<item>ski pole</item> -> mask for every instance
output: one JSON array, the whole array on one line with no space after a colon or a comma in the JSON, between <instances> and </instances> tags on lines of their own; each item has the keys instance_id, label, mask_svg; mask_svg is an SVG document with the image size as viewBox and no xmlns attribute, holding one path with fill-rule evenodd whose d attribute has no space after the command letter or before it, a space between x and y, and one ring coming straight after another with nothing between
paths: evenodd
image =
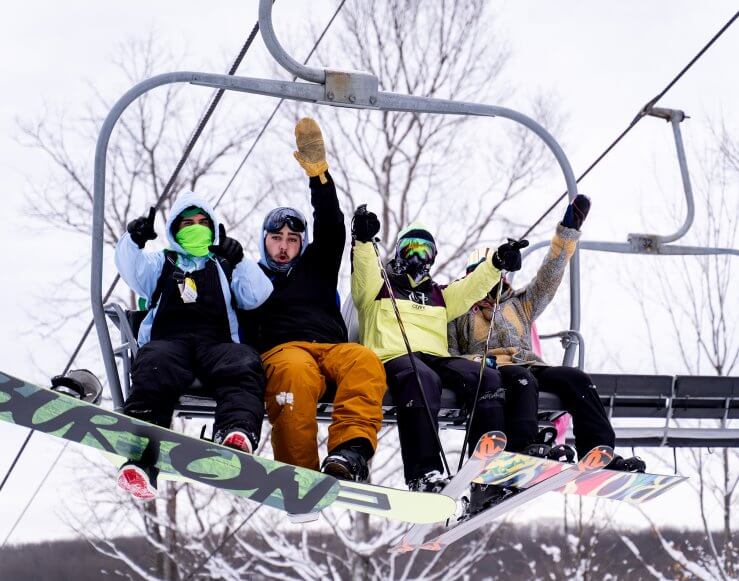
<instances>
[{"instance_id":1,"label":"ski pole","mask_svg":"<svg viewBox=\"0 0 739 581\"><path fill-rule=\"evenodd\" d=\"M458 471L460 470L464 461L465 452L469 442L469 435L472 422L476 409L486 364L487 355L495 323L495 314L499 311L504 271L501 270L495 299L491 316L491 320L486 339L484 352L480 364L478 378L471 411L467 419L465 430L465 436L459 460Z\"/></svg>"},{"instance_id":2,"label":"ski pole","mask_svg":"<svg viewBox=\"0 0 739 581\"><path fill-rule=\"evenodd\" d=\"M443 448L438 432L420 377L411 346L406 333L389 278L383 264L376 241L373 238L371 241L378 263L383 281L388 293L398 324L408 355L421 397L425 409L438 447L443 466L448 476L452 476ZM367 212L365 203L357 208L357 213L361 215Z\"/></svg>"}]
</instances>

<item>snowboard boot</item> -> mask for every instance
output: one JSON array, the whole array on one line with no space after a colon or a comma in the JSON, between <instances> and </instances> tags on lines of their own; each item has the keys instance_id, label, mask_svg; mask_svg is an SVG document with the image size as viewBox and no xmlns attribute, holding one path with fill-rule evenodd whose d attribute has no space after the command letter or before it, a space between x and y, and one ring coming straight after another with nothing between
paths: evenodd
<instances>
[{"instance_id":1,"label":"snowboard boot","mask_svg":"<svg viewBox=\"0 0 739 581\"><path fill-rule=\"evenodd\" d=\"M449 478L445 477L439 470L432 470L419 477L407 481L408 488L412 491L421 492L440 493L449 483Z\"/></svg>"},{"instance_id":2,"label":"snowboard boot","mask_svg":"<svg viewBox=\"0 0 739 581\"><path fill-rule=\"evenodd\" d=\"M547 455L547 458L561 462L574 463L575 455L575 449L571 446L564 444L560 444L552 447Z\"/></svg>"},{"instance_id":3,"label":"snowboard boot","mask_svg":"<svg viewBox=\"0 0 739 581\"><path fill-rule=\"evenodd\" d=\"M641 458L637 457L624 458L619 455L614 455L613 459L606 467L606 469L618 471L644 473L646 470L646 464Z\"/></svg>"},{"instance_id":4,"label":"snowboard boot","mask_svg":"<svg viewBox=\"0 0 739 581\"><path fill-rule=\"evenodd\" d=\"M249 454L253 453L257 446L257 441L254 434L245 430L239 429L230 429L228 430L218 430L214 436L214 442Z\"/></svg>"},{"instance_id":5,"label":"snowboard boot","mask_svg":"<svg viewBox=\"0 0 739 581\"><path fill-rule=\"evenodd\" d=\"M156 483L158 470L153 467L149 467L130 462L123 465L119 470L117 478L117 483L119 487L131 494L134 498L146 501L155 499L157 495L157 485Z\"/></svg>"},{"instance_id":6,"label":"snowboard boot","mask_svg":"<svg viewBox=\"0 0 739 581\"><path fill-rule=\"evenodd\" d=\"M516 494L519 490L491 484L484 484L472 483L470 487L469 506L468 504L466 517L469 518L499 503Z\"/></svg>"},{"instance_id":7,"label":"snowboard boot","mask_svg":"<svg viewBox=\"0 0 739 581\"><path fill-rule=\"evenodd\" d=\"M359 482L366 482L369 477L369 470L367 460L364 454L359 451L358 447L340 447L336 449L325 458L321 466L321 472L332 476L338 479Z\"/></svg>"}]
</instances>

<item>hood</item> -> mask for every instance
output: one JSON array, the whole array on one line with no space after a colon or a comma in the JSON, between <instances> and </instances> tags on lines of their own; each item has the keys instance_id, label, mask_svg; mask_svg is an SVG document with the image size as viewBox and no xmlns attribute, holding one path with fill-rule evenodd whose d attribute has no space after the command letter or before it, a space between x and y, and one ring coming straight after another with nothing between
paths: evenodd
<instances>
[{"instance_id":1,"label":"hood","mask_svg":"<svg viewBox=\"0 0 739 581\"><path fill-rule=\"evenodd\" d=\"M294 260L297 260L304 253L311 240L310 231L310 225L302 212L293 207L290 207L294 212L300 216L306 224L306 228L302 238L302 243L300 255ZM267 234L267 229L262 228L259 247L260 247L260 256L259 263L269 269L269 265L266 259L267 255L265 242ZM265 217L271 213L274 209L268 212Z\"/></svg>"},{"instance_id":2,"label":"hood","mask_svg":"<svg viewBox=\"0 0 739 581\"><path fill-rule=\"evenodd\" d=\"M196 206L201 208L207 213L211 220L214 232L213 245L219 244L219 229L220 223L214 210L210 203L203 197L191 191L183 191L176 199L170 211L166 224L166 234L171 248L175 251L181 254L188 254L177 242L172 231L172 226L178 216L189 207Z\"/></svg>"}]
</instances>

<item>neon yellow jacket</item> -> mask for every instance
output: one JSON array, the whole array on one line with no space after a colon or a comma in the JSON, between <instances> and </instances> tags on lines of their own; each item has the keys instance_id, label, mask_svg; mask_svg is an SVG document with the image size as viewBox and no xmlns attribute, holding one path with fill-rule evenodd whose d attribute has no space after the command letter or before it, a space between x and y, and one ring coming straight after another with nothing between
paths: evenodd
<instances>
[{"instance_id":1,"label":"neon yellow jacket","mask_svg":"<svg viewBox=\"0 0 739 581\"><path fill-rule=\"evenodd\" d=\"M466 312L478 301L485 297L500 278L500 272L492 266L492 260L487 260L468 276L443 287L428 278L412 288L404 289L390 281L412 351L448 357L447 324ZM375 352L383 362L407 354L406 349L390 299L384 284L376 254L370 242L356 242L353 249L351 285L352 297L358 313L360 342Z\"/></svg>"}]
</instances>

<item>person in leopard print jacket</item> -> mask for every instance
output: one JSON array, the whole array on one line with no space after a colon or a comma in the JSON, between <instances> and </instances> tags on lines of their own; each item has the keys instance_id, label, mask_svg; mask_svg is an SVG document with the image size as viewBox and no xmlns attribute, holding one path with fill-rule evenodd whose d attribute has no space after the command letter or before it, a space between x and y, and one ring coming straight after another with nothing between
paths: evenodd
<instances>
[{"instance_id":1,"label":"person in leopard print jacket","mask_svg":"<svg viewBox=\"0 0 739 581\"><path fill-rule=\"evenodd\" d=\"M492 365L497 365L506 388L507 402L515 404L516 386L536 384L538 389L556 394L561 400L566 411L572 415L576 449L579 457L583 457L589 450L598 445L614 446L615 434L590 376L580 369L563 366L549 366L534 350L532 344L532 325L554 298L581 235L580 229L589 211L590 201L585 195L578 195L568 207L562 222L558 225L547 255L533 280L523 288L515 289L503 278L493 287L485 298L477 303L466 313L448 324L449 354L479 361L484 357ZM645 463L637 458L625 459L617 455L608 467L613 469L644 472ZM522 430L529 434L532 442L536 440L538 429L536 418L529 415L525 417L507 418L507 423L516 422ZM466 272L472 272L477 266L474 253ZM486 341L493 316L493 330L487 351ZM501 284L499 309L494 313L494 306L499 290Z\"/></svg>"}]
</instances>

